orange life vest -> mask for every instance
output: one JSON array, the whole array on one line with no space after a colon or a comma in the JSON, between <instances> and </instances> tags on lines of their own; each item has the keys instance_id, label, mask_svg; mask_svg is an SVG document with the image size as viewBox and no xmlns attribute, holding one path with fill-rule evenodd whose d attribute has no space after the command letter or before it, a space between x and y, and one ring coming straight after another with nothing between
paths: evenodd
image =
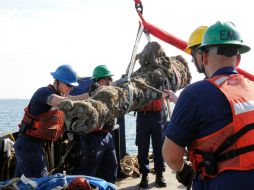
<instances>
[{"instance_id":1,"label":"orange life vest","mask_svg":"<svg viewBox=\"0 0 254 190\"><path fill-rule=\"evenodd\" d=\"M155 111L153 112L158 112L162 111L162 101L161 99L157 99L155 100L143 107L140 111L145 112L150 112Z\"/></svg>"},{"instance_id":2,"label":"orange life vest","mask_svg":"<svg viewBox=\"0 0 254 190\"><path fill-rule=\"evenodd\" d=\"M232 122L223 128L207 136L195 140L189 148L189 155L195 171L203 176L211 178L226 170L247 170L254 169L254 97L254 83L245 78L241 75L236 74L234 75L220 75L207 80L219 88L229 101L232 112Z\"/></svg>"},{"instance_id":3,"label":"orange life vest","mask_svg":"<svg viewBox=\"0 0 254 190\"><path fill-rule=\"evenodd\" d=\"M35 117L32 116L28 111L28 107L24 109L25 113L21 123L19 126L21 128L25 127L25 133L31 136L39 138L46 140L56 140L63 134L64 128L64 112L60 110L49 110L48 112L42 113Z\"/></svg>"},{"instance_id":4,"label":"orange life vest","mask_svg":"<svg viewBox=\"0 0 254 190\"><path fill-rule=\"evenodd\" d=\"M52 109L44 113L39 114L35 117L29 113L29 104L24 110L25 112L20 125L19 123L19 128L27 134L34 137L40 138L46 140L56 140L63 134L64 130L64 112L60 110L56 109ZM53 86L50 85L47 87L54 90Z\"/></svg>"}]
</instances>

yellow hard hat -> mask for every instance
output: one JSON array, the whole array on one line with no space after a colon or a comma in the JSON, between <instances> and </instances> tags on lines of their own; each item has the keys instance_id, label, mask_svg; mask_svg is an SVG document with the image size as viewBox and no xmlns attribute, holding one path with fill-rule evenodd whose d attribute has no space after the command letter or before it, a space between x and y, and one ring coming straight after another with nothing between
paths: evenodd
<instances>
[{"instance_id":1,"label":"yellow hard hat","mask_svg":"<svg viewBox=\"0 0 254 190\"><path fill-rule=\"evenodd\" d=\"M202 39L204 34L208 27L206 26L201 26L197 28L196 28L192 33L189 38L188 45L185 49L185 52L189 54L191 54L191 48L194 46L200 45L202 43Z\"/></svg>"}]
</instances>

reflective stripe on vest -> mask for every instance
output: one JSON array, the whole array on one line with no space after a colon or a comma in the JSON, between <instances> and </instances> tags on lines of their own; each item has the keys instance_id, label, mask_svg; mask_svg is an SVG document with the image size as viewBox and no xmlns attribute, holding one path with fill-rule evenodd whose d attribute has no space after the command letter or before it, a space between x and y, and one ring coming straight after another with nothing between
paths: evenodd
<instances>
[{"instance_id":1,"label":"reflective stripe on vest","mask_svg":"<svg viewBox=\"0 0 254 190\"><path fill-rule=\"evenodd\" d=\"M246 79L241 75L236 74L236 75L225 76L223 75L214 77L207 80L218 88L225 95L229 102L232 112L233 121L223 128L207 136L197 139L193 142L189 148L190 159L193 165L195 171L200 174L207 177L214 177L218 174L226 170L247 170L254 169L254 151L249 151L242 154L231 157L228 159L215 163L217 168L216 173L211 175L205 167L207 162L206 159L216 159L216 155L214 154L218 149L230 136L234 135L246 126L250 125L254 123L254 83ZM254 145L254 130L252 129L242 136L234 143L219 155L224 154L230 151L234 152L235 150ZM204 154L207 158L204 158ZM212 165L213 163L207 163ZM199 152L206 153L202 154Z\"/></svg>"},{"instance_id":2,"label":"reflective stripe on vest","mask_svg":"<svg viewBox=\"0 0 254 190\"><path fill-rule=\"evenodd\" d=\"M237 103L234 103L233 107L234 106L235 113L236 115L246 112L253 111L254 109L254 100L250 100L250 101L241 102Z\"/></svg>"}]
</instances>

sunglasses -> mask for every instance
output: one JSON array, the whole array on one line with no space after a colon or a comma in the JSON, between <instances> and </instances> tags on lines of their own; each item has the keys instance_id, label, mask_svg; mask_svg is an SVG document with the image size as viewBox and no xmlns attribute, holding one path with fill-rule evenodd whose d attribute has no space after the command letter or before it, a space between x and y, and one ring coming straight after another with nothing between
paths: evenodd
<instances>
[{"instance_id":1,"label":"sunglasses","mask_svg":"<svg viewBox=\"0 0 254 190\"><path fill-rule=\"evenodd\" d=\"M105 80L113 81L112 77L105 77Z\"/></svg>"}]
</instances>

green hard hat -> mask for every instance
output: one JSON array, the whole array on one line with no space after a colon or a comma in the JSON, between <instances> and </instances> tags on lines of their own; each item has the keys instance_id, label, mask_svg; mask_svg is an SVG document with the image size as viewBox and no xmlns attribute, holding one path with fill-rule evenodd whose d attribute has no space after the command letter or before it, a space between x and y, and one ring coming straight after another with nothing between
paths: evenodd
<instances>
[{"instance_id":1,"label":"green hard hat","mask_svg":"<svg viewBox=\"0 0 254 190\"><path fill-rule=\"evenodd\" d=\"M113 75L109 69L108 69L106 65L100 65L98 66L94 69L92 79L96 79L100 78L113 76Z\"/></svg>"},{"instance_id":2,"label":"green hard hat","mask_svg":"<svg viewBox=\"0 0 254 190\"><path fill-rule=\"evenodd\" d=\"M202 52L203 49L204 51L204 47L214 45L214 46L219 45L239 46L239 53L242 54L248 52L250 49L250 47L246 45L243 44L243 41L239 32L233 23L228 21L227 22L223 22L219 21L214 24L210 26L204 34L202 41L202 44L196 49L198 52Z\"/></svg>"}]
</instances>

